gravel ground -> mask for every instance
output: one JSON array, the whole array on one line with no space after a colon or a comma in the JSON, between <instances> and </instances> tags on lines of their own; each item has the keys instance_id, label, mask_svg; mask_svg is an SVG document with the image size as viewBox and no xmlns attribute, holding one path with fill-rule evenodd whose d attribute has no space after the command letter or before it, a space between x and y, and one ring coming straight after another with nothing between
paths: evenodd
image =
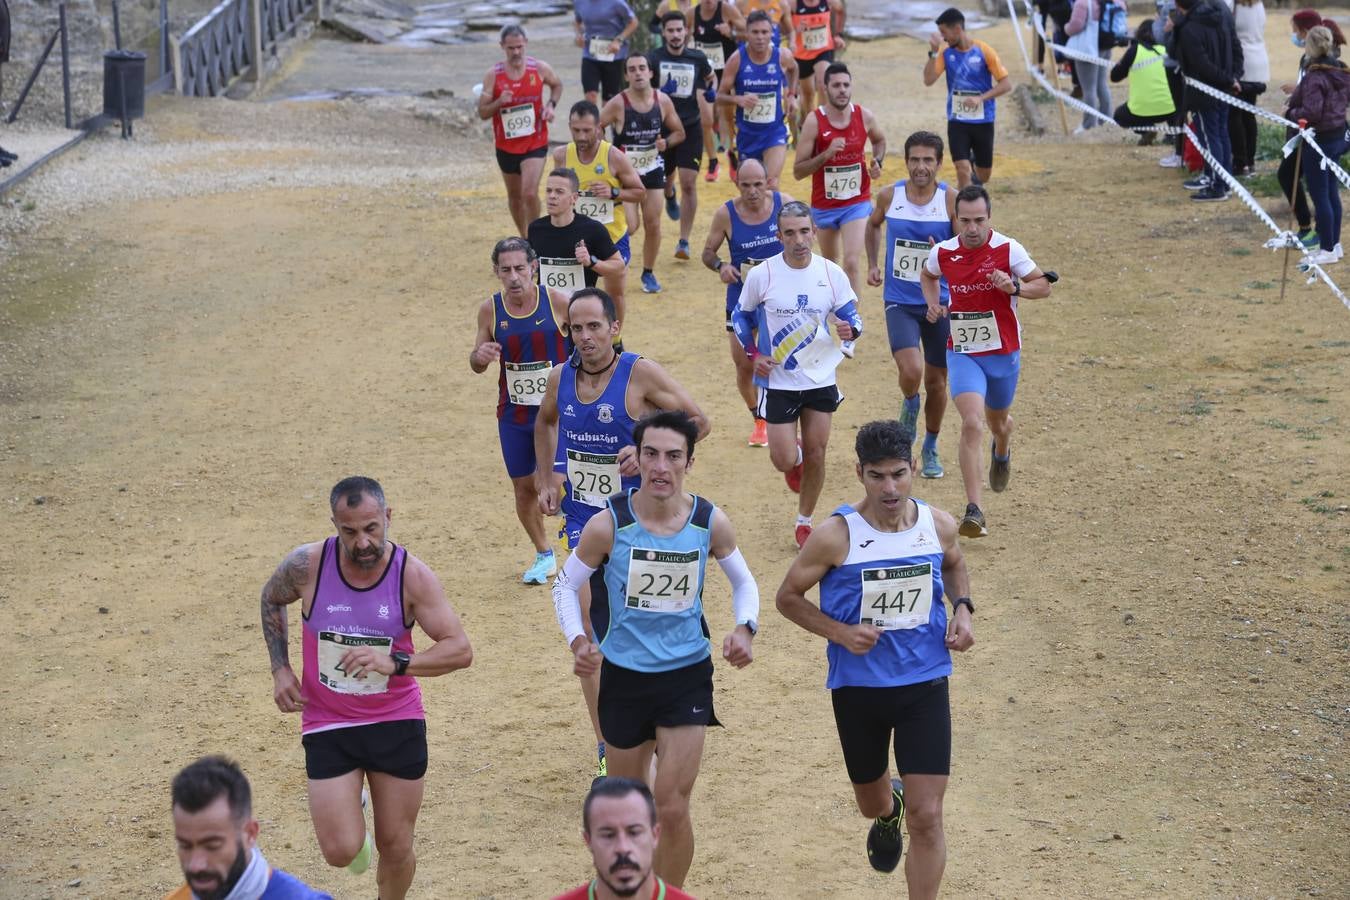
<instances>
[{"instance_id":1,"label":"gravel ground","mask_svg":"<svg viewBox=\"0 0 1350 900\"><path fill-rule=\"evenodd\" d=\"M246 190L260 187L375 186L423 182L430 188L481 173L491 148L463 100L402 97L306 103L256 103L164 97L151 100L147 118L137 123L134 140L122 141L115 126L98 133L0 199L0 253L12 249L15 239L92 207L127 204L145 200ZM15 151L23 153L27 143L15 140ZM28 126L30 136L42 132L37 126Z\"/></svg>"}]
</instances>

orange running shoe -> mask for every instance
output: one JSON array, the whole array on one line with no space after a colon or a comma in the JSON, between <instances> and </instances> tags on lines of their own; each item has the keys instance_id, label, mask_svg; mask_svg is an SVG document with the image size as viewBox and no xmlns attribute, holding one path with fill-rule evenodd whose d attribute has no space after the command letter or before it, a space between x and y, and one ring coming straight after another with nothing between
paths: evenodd
<instances>
[{"instance_id":1,"label":"orange running shoe","mask_svg":"<svg viewBox=\"0 0 1350 900\"><path fill-rule=\"evenodd\" d=\"M752 447L764 447L768 444L766 420L757 417L754 421L754 426L748 441L748 445Z\"/></svg>"}]
</instances>

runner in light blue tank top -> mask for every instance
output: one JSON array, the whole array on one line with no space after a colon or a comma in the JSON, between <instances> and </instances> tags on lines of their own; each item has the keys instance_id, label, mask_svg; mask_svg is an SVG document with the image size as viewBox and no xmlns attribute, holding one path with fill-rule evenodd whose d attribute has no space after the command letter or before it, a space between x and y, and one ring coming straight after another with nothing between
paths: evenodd
<instances>
[{"instance_id":1,"label":"runner in light blue tank top","mask_svg":"<svg viewBox=\"0 0 1350 900\"><path fill-rule=\"evenodd\" d=\"M701 760L706 726L719 724L714 710L712 653L702 597L709 555L715 558L731 584L733 625L721 643L722 657L738 670L751 664L759 611L758 588L737 546L731 521L709 501L683 490L699 430L693 419L679 410L649 414L634 427L641 486L609 500L610 514L592 517L554 585L554 600L560 626L574 657L574 672L585 679L599 673L597 715L606 749L608 776L645 778L655 761L655 783L694 783ZM692 835L687 803L662 815L679 817L662 825L676 835ZM589 583L594 639L585 634L579 590ZM685 838L691 845L683 864L662 874L683 883L692 853L692 837Z\"/></svg>"},{"instance_id":2,"label":"runner in light blue tank top","mask_svg":"<svg viewBox=\"0 0 1350 900\"><path fill-rule=\"evenodd\" d=\"M672 536L657 536L646 530L631 509L632 490L609 500L614 530L613 546L603 567L604 594L593 589L591 611L592 625L601 653L612 663L633 670L648 672L666 671L699 662L712 655L703 613L702 593L711 536L711 519L715 507L703 497L693 496L693 509L683 528Z\"/></svg>"}]
</instances>

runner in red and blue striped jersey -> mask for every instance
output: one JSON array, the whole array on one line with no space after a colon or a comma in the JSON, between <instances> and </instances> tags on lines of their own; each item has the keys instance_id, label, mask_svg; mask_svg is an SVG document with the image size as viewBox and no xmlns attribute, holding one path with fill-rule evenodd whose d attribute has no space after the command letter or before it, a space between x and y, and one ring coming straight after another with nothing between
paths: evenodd
<instances>
[{"instance_id":1,"label":"runner in red and blue striped jersey","mask_svg":"<svg viewBox=\"0 0 1350 900\"><path fill-rule=\"evenodd\" d=\"M535 561L522 577L526 584L543 584L556 573L556 560L545 533L534 480L536 465L533 438L534 424L552 366L565 360L569 354L565 333L567 294L537 284L537 255L526 239L511 237L497 242L492 254L494 271L503 288L479 305L476 341L469 362L473 371L481 374L497 361L499 373L497 416L502 453L513 488L517 516L536 549Z\"/></svg>"}]
</instances>

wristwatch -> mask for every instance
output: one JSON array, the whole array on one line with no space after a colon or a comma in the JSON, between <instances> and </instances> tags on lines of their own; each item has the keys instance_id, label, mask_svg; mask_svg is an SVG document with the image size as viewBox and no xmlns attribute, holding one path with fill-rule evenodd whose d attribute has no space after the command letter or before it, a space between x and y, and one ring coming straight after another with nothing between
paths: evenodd
<instances>
[{"instance_id":1,"label":"wristwatch","mask_svg":"<svg viewBox=\"0 0 1350 900\"><path fill-rule=\"evenodd\" d=\"M746 621L738 623L738 625L744 625L751 633L752 637L757 636L758 629L756 621L751 620L746 620Z\"/></svg>"},{"instance_id":2,"label":"wristwatch","mask_svg":"<svg viewBox=\"0 0 1350 900\"><path fill-rule=\"evenodd\" d=\"M395 664L395 670L393 674L396 676L404 676L410 663L411 656L407 653L402 651L393 651L390 655Z\"/></svg>"},{"instance_id":3,"label":"wristwatch","mask_svg":"<svg viewBox=\"0 0 1350 900\"><path fill-rule=\"evenodd\" d=\"M930 50L927 55L928 55L928 59L932 60L936 59L938 55L936 51Z\"/></svg>"},{"instance_id":4,"label":"wristwatch","mask_svg":"<svg viewBox=\"0 0 1350 900\"><path fill-rule=\"evenodd\" d=\"M1014 276L1012 279L1013 287L1011 294L1011 296L1020 296L1021 290L1021 281Z\"/></svg>"},{"instance_id":5,"label":"wristwatch","mask_svg":"<svg viewBox=\"0 0 1350 900\"><path fill-rule=\"evenodd\" d=\"M972 615L975 613L975 606L969 597L956 598L952 603L953 612L954 614L957 608L963 605L967 607Z\"/></svg>"}]
</instances>

